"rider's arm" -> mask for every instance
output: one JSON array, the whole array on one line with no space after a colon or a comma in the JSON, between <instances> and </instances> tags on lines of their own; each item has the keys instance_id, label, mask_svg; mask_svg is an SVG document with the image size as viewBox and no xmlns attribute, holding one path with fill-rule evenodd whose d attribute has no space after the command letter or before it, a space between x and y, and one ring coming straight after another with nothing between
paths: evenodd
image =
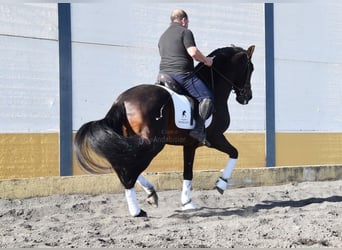
<instances>
[{"instance_id":1,"label":"rider's arm","mask_svg":"<svg viewBox=\"0 0 342 250\"><path fill-rule=\"evenodd\" d=\"M196 46L192 46L187 48L187 51L191 57L195 60L199 62L201 62L210 67L211 65L212 67L213 59L210 57L205 57L201 52Z\"/></svg>"}]
</instances>

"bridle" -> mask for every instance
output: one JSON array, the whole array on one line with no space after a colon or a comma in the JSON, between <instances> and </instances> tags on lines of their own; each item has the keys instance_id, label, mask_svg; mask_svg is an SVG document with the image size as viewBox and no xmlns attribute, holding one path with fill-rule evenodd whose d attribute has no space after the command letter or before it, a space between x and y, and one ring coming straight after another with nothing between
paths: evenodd
<instances>
[{"instance_id":1,"label":"bridle","mask_svg":"<svg viewBox=\"0 0 342 250\"><path fill-rule=\"evenodd\" d=\"M238 86L233 81L218 70L217 69L217 68L213 66L209 69L211 69L211 88L214 89L214 78L213 74L214 72L224 80L224 82L225 82L231 85L232 90L236 93L238 92L241 97L243 97L243 99L248 99L247 96L251 87L249 77L251 72L249 71L251 70L250 67L251 61L249 57L246 58L248 58L247 65L246 73L247 71L245 82L242 88Z\"/></svg>"}]
</instances>

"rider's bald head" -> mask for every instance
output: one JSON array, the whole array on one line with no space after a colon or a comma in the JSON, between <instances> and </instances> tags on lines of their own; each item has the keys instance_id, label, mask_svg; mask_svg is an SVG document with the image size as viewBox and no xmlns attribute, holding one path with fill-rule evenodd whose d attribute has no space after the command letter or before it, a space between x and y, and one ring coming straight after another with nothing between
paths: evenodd
<instances>
[{"instance_id":1,"label":"rider's bald head","mask_svg":"<svg viewBox=\"0 0 342 250\"><path fill-rule=\"evenodd\" d=\"M171 20L171 22L180 22L183 18L188 19L187 13L184 10L180 9L176 9L174 10L173 10L170 18Z\"/></svg>"}]
</instances>

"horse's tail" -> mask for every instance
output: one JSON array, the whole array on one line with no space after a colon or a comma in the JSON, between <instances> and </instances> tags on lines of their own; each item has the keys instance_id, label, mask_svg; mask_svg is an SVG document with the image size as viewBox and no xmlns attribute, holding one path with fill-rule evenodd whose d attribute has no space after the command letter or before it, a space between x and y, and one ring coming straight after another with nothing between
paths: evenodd
<instances>
[{"instance_id":1,"label":"horse's tail","mask_svg":"<svg viewBox=\"0 0 342 250\"><path fill-rule=\"evenodd\" d=\"M76 155L81 167L88 173L109 173L113 172L113 168L118 174L120 179L121 179L119 172L127 172L128 169L137 159L133 156L150 145L138 135L127 137L122 136L122 125L127 121L125 108L123 104L114 104L104 119L89 122L83 125L76 134L75 138L74 147Z\"/></svg>"}]
</instances>

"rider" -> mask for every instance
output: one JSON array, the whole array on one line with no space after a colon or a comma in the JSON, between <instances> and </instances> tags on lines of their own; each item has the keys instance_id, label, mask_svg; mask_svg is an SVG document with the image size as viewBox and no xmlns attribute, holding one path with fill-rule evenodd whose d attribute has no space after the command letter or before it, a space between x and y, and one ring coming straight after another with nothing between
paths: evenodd
<instances>
[{"instance_id":1,"label":"rider","mask_svg":"<svg viewBox=\"0 0 342 250\"><path fill-rule=\"evenodd\" d=\"M210 116L213 110L213 95L206 85L194 74L194 59L199 62L203 63L207 66L211 67L213 62L213 58L204 56L196 46L195 40L192 32L188 28L189 21L186 11L179 9L175 9L171 15L171 24L161 36L158 44L159 52L161 57L160 66L160 73L168 74L182 86L193 97L199 102L199 115L196 121L195 127L189 134L189 135L205 145L206 140L204 123L206 119Z\"/></svg>"}]
</instances>

